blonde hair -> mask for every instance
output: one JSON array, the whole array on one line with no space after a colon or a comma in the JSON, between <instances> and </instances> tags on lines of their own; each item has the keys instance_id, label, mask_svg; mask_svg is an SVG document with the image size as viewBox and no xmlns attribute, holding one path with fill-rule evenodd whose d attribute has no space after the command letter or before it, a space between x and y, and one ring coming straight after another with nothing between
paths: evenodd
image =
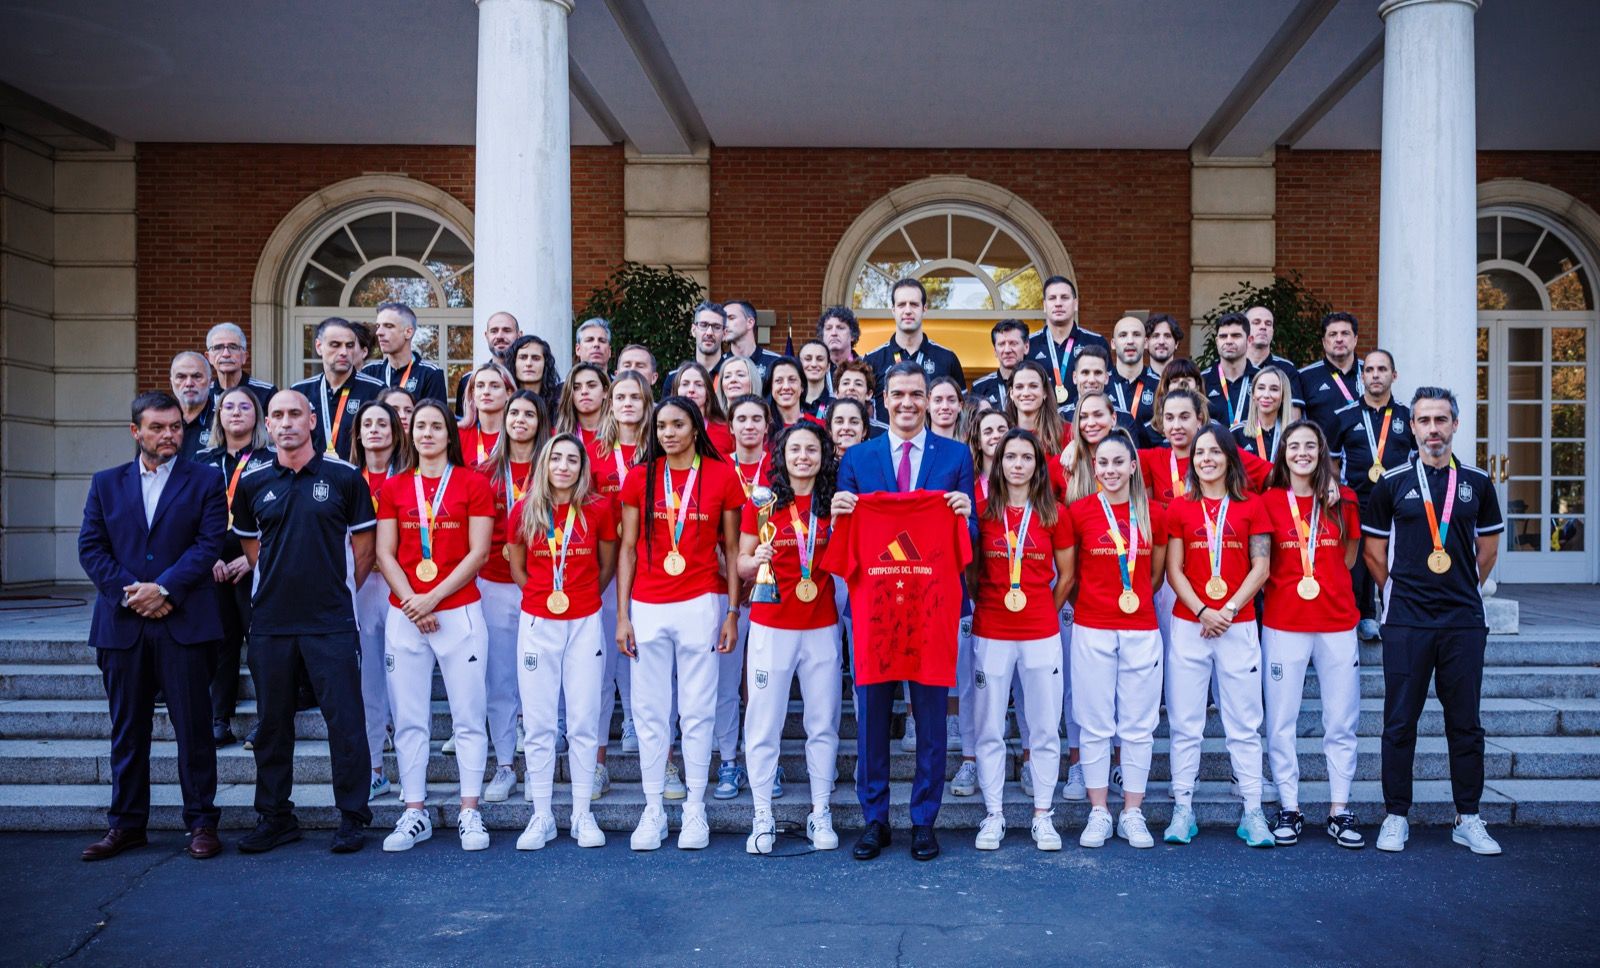
<instances>
[{"instance_id":1,"label":"blonde hair","mask_svg":"<svg viewBox=\"0 0 1600 968\"><path fill-rule=\"evenodd\" d=\"M496 361L490 361L476 367L469 376L463 396L463 416L459 423L460 428L469 428L478 426L477 408L475 401L475 385L477 376L486 371L496 372L501 378L507 390L507 407L512 396L517 391L518 387L514 377L506 367Z\"/></svg>"},{"instance_id":2,"label":"blonde hair","mask_svg":"<svg viewBox=\"0 0 1600 968\"><path fill-rule=\"evenodd\" d=\"M1069 449L1072 453L1071 463L1064 462L1067 450L1063 450L1063 469L1066 480L1066 500L1068 504L1096 492L1098 485L1093 474L1093 453L1084 444L1084 438L1080 424L1085 402L1097 398L1102 400L1113 419L1112 431L1118 429L1115 419L1116 411L1108 395L1101 391L1081 394L1077 402L1072 424L1073 442Z\"/></svg>"},{"instance_id":3,"label":"blonde hair","mask_svg":"<svg viewBox=\"0 0 1600 968\"><path fill-rule=\"evenodd\" d=\"M654 410L654 395L649 381L637 370L625 370L618 373L606 392L607 403L597 433L597 442L600 453L610 453L620 442L620 425L616 419L614 407L610 403L612 395L618 387L631 382L639 386L643 404L643 410L639 426L637 443L642 444Z\"/></svg>"},{"instance_id":4,"label":"blonde hair","mask_svg":"<svg viewBox=\"0 0 1600 968\"><path fill-rule=\"evenodd\" d=\"M561 433L548 440L538 451L523 503L522 518L518 526L522 534L524 545L531 548L534 542L543 538L546 525L552 518L556 504L549 480L548 466L556 445L570 443L580 454L580 469L568 503L578 509L580 526L588 527L583 519L583 509L591 497L591 472L589 455L581 440L575 434Z\"/></svg>"},{"instance_id":5,"label":"blonde hair","mask_svg":"<svg viewBox=\"0 0 1600 968\"><path fill-rule=\"evenodd\" d=\"M728 414L731 421L730 403L732 398L728 397L722 387L721 373L732 363L743 363L749 376L750 385L747 394L763 397L763 383L760 371L751 357L739 355L734 355L723 360L717 376L714 380L714 395L724 414ZM802 370L802 380L804 375Z\"/></svg>"},{"instance_id":6,"label":"blonde hair","mask_svg":"<svg viewBox=\"0 0 1600 968\"><path fill-rule=\"evenodd\" d=\"M1297 418L1291 397L1291 386L1286 373L1279 366L1267 365L1258 370L1250 382L1251 396L1247 414L1243 424L1245 434L1252 436L1261 429L1259 404L1260 398L1257 392L1258 384L1264 376L1275 376L1279 379L1280 393L1280 401L1275 426L1281 430Z\"/></svg>"}]
</instances>

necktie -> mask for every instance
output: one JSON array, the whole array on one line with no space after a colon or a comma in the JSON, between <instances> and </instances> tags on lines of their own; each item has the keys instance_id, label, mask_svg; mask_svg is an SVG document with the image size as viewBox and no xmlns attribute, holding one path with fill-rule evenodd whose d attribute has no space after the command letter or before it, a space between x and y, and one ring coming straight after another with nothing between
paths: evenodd
<instances>
[{"instance_id":1,"label":"necktie","mask_svg":"<svg viewBox=\"0 0 1600 968\"><path fill-rule=\"evenodd\" d=\"M903 441L901 445L901 453L897 471L897 491L906 492L911 489L911 466L910 457L913 445L911 441Z\"/></svg>"}]
</instances>

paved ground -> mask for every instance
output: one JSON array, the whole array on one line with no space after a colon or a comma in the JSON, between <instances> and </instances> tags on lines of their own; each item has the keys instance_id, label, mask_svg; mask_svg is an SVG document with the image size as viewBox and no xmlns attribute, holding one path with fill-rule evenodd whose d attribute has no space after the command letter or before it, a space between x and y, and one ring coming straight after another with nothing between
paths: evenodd
<instances>
[{"instance_id":1,"label":"paved ground","mask_svg":"<svg viewBox=\"0 0 1600 968\"><path fill-rule=\"evenodd\" d=\"M1190 847L1135 852L1119 842L1097 852L1070 847L1048 857L1032 850L1025 831L1013 831L1001 852L978 854L966 836L944 838L945 856L929 865L912 862L901 843L877 863L859 864L840 854L758 858L743 854L742 838L718 835L704 852L634 855L619 836L602 850L582 851L566 839L540 853L520 855L504 835L487 852L467 856L448 833L406 855L385 855L375 847L346 858L325 853L325 831L262 857L228 854L202 865L181 854L177 834L160 834L153 846L90 866L77 860L82 834L0 834L0 907L7 915L0 961L6 964L172 965L784 964L788 965L1087 964L1594 964L1600 951L1592 926L1600 910L1600 833L1502 828L1506 856L1480 859L1449 843L1446 830L1417 830L1406 854L1349 853L1315 838L1293 849L1250 851L1230 836L1208 831ZM779 850L805 850L804 842L783 841Z\"/></svg>"}]
</instances>

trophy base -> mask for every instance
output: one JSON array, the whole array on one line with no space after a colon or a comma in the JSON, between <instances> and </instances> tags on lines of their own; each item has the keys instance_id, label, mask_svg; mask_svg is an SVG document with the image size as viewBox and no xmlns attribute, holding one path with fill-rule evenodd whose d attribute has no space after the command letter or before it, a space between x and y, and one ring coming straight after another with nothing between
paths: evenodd
<instances>
[{"instance_id":1,"label":"trophy base","mask_svg":"<svg viewBox=\"0 0 1600 968\"><path fill-rule=\"evenodd\" d=\"M778 604L782 601L776 583L770 585L764 584L755 584L751 597L752 603Z\"/></svg>"}]
</instances>

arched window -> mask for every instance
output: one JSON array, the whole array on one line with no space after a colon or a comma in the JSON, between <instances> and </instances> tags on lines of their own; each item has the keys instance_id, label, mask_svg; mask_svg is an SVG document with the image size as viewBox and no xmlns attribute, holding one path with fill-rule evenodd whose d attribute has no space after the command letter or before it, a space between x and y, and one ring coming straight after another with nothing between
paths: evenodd
<instances>
[{"instance_id":1,"label":"arched window","mask_svg":"<svg viewBox=\"0 0 1600 968\"><path fill-rule=\"evenodd\" d=\"M292 275L292 320L299 335L294 380L312 375L321 367L314 348L313 330L319 321L334 314L370 323L375 306L385 302L401 302L411 307L419 319L413 347L426 359L446 368L449 387L472 367L473 254L463 232L436 213L410 203L371 200L343 211L308 241L300 269Z\"/></svg>"},{"instance_id":2,"label":"arched window","mask_svg":"<svg viewBox=\"0 0 1600 968\"><path fill-rule=\"evenodd\" d=\"M1478 218L1478 309L1486 311L1528 310L1536 311L1587 311L1595 308L1590 269L1563 233L1518 214L1489 212Z\"/></svg>"},{"instance_id":3,"label":"arched window","mask_svg":"<svg viewBox=\"0 0 1600 968\"><path fill-rule=\"evenodd\" d=\"M992 214L975 207L956 205L938 205L912 212L882 229L864 254L853 277L852 306L860 316L888 315L891 309L889 287L899 278L916 277L927 287L929 318L960 318L1012 316L1025 319L1043 319L1041 260L1017 231Z\"/></svg>"}]
</instances>

